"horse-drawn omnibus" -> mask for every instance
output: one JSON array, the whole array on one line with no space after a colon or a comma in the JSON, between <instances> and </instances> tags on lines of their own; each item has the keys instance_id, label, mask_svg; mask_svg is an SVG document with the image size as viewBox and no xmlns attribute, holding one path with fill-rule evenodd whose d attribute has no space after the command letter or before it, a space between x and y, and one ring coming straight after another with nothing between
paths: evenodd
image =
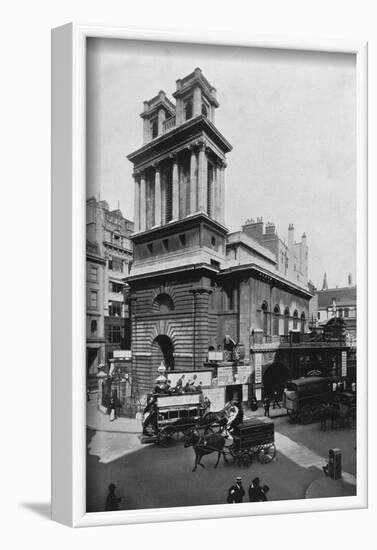
<instances>
[{"instance_id":1,"label":"horse-drawn omnibus","mask_svg":"<svg viewBox=\"0 0 377 550\"><path fill-rule=\"evenodd\" d=\"M326 377L313 376L294 380L287 381L287 387L284 391L283 396L283 405L290 417L298 419L303 424L308 424L318 417L324 404L332 402L332 379Z\"/></svg>"},{"instance_id":2,"label":"horse-drawn omnibus","mask_svg":"<svg viewBox=\"0 0 377 550\"><path fill-rule=\"evenodd\" d=\"M171 395L157 394L149 396L148 403L144 411L143 426L143 435L150 438L153 441L164 446L169 446L175 443L175 437L181 433L185 435L196 426L206 411L205 401L201 392L189 392L191 393L173 394Z\"/></svg>"}]
</instances>

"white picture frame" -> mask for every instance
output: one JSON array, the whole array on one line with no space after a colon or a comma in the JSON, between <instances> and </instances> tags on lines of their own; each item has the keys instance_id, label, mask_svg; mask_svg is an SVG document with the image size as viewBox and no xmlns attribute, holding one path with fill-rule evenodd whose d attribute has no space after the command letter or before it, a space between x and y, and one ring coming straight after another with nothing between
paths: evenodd
<instances>
[{"instance_id":1,"label":"white picture frame","mask_svg":"<svg viewBox=\"0 0 377 550\"><path fill-rule=\"evenodd\" d=\"M271 36L257 37L234 33L211 36L198 32L181 33L69 24L52 30L52 320L52 516L54 520L75 527L241 516L362 508L367 506L367 282L367 43L362 41L345 41L278 39ZM357 268L358 294L358 365L364 367L357 370L358 390L357 438L357 493L356 497L269 502L262 508L257 504L250 503L230 508L226 505L93 513L86 513L85 500L86 409L85 374L85 136L86 111L85 88L86 62L86 41L87 37L130 39L208 44L234 45L248 47L348 53L356 56L357 72Z\"/></svg>"}]
</instances>

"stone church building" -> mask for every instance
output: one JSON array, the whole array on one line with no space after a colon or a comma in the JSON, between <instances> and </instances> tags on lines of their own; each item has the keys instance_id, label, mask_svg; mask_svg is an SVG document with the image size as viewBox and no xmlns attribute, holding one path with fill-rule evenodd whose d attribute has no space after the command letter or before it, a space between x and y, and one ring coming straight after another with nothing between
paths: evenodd
<instances>
[{"instance_id":1,"label":"stone church building","mask_svg":"<svg viewBox=\"0 0 377 550\"><path fill-rule=\"evenodd\" d=\"M228 233L225 216L225 177L228 155L233 147L216 127L215 114L219 105L214 88L197 67L190 75L176 81L173 103L162 90L145 104L142 112L144 144L127 156L134 166L135 192L135 231L132 236L134 257L127 281L130 290L132 345L132 368L140 394L151 390L159 365L163 360L168 370L187 371L204 368L210 351L222 350L225 335L242 344L245 354L244 363L251 365L251 370L261 367L263 376L260 382L253 378L250 383L262 388L266 370L273 365L275 379L285 379L296 374L287 363L281 367L274 354L280 346L288 345L292 333L306 333L311 294L307 287L308 248L305 233L299 243L295 243L293 226L289 227L287 245L277 234L274 224L248 220L238 232ZM256 360L256 348L261 352Z\"/></svg>"}]
</instances>

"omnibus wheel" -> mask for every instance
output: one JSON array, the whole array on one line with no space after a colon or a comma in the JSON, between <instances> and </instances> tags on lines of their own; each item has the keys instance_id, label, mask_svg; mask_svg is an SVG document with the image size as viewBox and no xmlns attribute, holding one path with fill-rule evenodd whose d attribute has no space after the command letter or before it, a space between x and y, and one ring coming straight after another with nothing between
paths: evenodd
<instances>
[{"instance_id":1,"label":"omnibus wheel","mask_svg":"<svg viewBox=\"0 0 377 550\"><path fill-rule=\"evenodd\" d=\"M306 425L312 422L313 420L313 412L312 408L308 407L304 407L300 414L300 420L303 425Z\"/></svg>"},{"instance_id":2,"label":"omnibus wheel","mask_svg":"<svg viewBox=\"0 0 377 550\"><path fill-rule=\"evenodd\" d=\"M270 462L275 458L276 454L276 448L274 443L263 445L262 445L259 450L258 457L259 462L263 464L266 464Z\"/></svg>"},{"instance_id":3,"label":"omnibus wheel","mask_svg":"<svg viewBox=\"0 0 377 550\"><path fill-rule=\"evenodd\" d=\"M249 467L252 461L252 458L248 451L243 451L238 458L237 463L238 466L242 468L242 467L245 468Z\"/></svg>"},{"instance_id":4,"label":"omnibus wheel","mask_svg":"<svg viewBox=\"0 0 377 550\"><path fill-rule=\"evenodd\" d=\"M165 429L161 430L158 436L159 438L159 444L164 447L168 447L172 446L176 444L174 437L175 430L172 428L163 428Z\"/></svg>"}]
</instances>

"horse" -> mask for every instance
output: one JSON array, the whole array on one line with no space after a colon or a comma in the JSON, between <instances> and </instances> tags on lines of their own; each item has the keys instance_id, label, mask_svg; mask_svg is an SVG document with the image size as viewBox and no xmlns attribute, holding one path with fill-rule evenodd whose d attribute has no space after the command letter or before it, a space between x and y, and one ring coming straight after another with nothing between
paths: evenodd
<instances>
[{"instance_id":1,"label":"horse","mask_svg":"<svg viewBox=\"0 0 377 550\"><path fill-rule=\"evenodd\" d=\"M200 418L198 422L197 427L202 427L209 428L211 425L216 424L220 426L220 434L226 429L228 423L229 415L230 411L233 406L233 402L228 402L222 410L214 412L207 412Z\"/></svg>"},{"instance_id":2,"label":"horse","mask_svg":"<svg viewBox=\"0 0 377 550\"><path fill-rule=\"evenodd\" d=\"M195 463L192 472L195 472L198 464L203 467L206 467L201 462L202 457L213 452L218 452L218 457L214 468L217 468L219 463L221 454L223 454L224 462L227 462L225 454L223 451L225 444L226 438L220 434L211 434L201 437L197 430L193 430L184 443L184 447L187 448L191 445L194 449L195 455Z\"/></svg>"},{"instance_id":3,"label":"horse","mask_svg":"<svg viewBox=\"0 0 377 550\"><path fill-rule=\"evenodd\" d=\"M320 426L321 430L326 431L327 425L327 420L331 420L331 428L334 428L336 426L336 422L339 416L339 410L335 405L325 404L321 406L319 413L320 419Z\"/></svg>"}]
</instances>

